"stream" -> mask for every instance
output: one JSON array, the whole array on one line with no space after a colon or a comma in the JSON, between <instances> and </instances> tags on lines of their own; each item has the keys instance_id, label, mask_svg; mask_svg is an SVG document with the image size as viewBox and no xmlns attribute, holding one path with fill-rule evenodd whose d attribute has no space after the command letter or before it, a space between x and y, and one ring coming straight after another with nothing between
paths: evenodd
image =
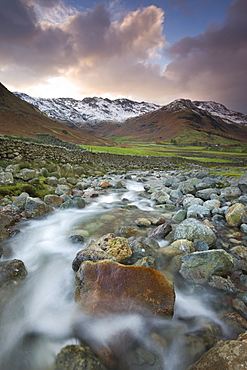
<instances>
[{"instance_id":1,"label":"stream","mask_svg":"<svg viewBox=\"0 0 247 370\"><path fill-rule=\"evenodd\" d=\"M139 196L138 192L143 191L143 184L134 180L125 180L126 189L114 189L109 193L94 199L92 203L80 210L74 209L58 210L42 219L33 219L21 223L19 233L11 239L12 259L18 259L24 262L28 274L1 314L0 351L0 370L49 370L54 363L56 356L66 344L80 344L74 335L74 327L78 324L78 329L90 345L96 342L103 345L113 336L127 328L145 347L160 353L163 363L163 370L185 370L206 349L201 340L194 340L208 323L215 325L221 330L223 336L228 336L227 329L219 319L219 308L215 309L215 298L210 292L206 293L190 294L180 286L175 286L176 297L174 318L170 319L151 318L148 322L143 318L137 315L124 315L118 316L113 319L89 320L82 315L78 318L74 301L75 281L75 274L71 267L77 252L83 248L82 244L73 243L69 236L80 234L84 236L86 241L84 246L92 239L96 239L109 232L117 233L121 226L129 226L137 217L142 217L148 213L156 215L160 212L153 208L152 201ZM160 350L150 334L154 329L162 335L167 344L165 349ZM129 206L133 206L133 212L119 207L124 203ZM160 245L164 247L164 240Z\"/></svg>"}]
</instances>

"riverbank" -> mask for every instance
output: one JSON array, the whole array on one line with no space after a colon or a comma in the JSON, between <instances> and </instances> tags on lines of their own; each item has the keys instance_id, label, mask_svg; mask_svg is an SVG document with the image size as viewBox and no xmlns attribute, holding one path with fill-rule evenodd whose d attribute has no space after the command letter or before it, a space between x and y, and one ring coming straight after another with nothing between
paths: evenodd
<instances>
[{"instance_id":1,"label":"riverbank","mask_svg":"<svg viewBox=\"0 0 247 370\"><path fill-rule=\"evenodd\" d=\"M211 367L217 368L215 353L220 353L227 369L240 367L246 363L246 341L244 336L247 329L247 266L247 175L236 177L227 177L192 162L189 168L185 168L179 163L159 163L151 168L144 166L145 159L135 162L135 158L107 160L110 154L91 164L84 162L55 164L45 160L16 163L12 158L3 163L0 175L1 187L12 188L14 193L2 194L0 216L1 223L2 259L0 267L2 312L0 321L5 323L1 341L1 369L17 368L25 370L82 368L89 369L140 369L179 370L187 368L198 359L200 364L192 365L194 369ZM147 295L145 279L138 277L139 271L155 270L174 285L175 303L170 295L169 317L163 318L158 312L165 312L162 299L150 316L146 314L145 306L150 312L149 301L158 297L157 286L148 289L152 296L138 302L130 290L131 304L117 306L117 288L121 281L114 280L115 272L106 286L94 286L87 280L89 297L94 297L96 301L81 306L85 293L82 289L84 279L92 273L97 265L97 271L119 271L119 267L132 267L134 276L131 286L140 281L143 288L143 296ZM40 342L45 348L47 361L34 359L34 353L42 353ZM14 306L19 308L25 314L11 316ZM229 358L232 348L237 354ZM124 289L120 295L128 294ZM101 306L104 301L108 302L106 306ZM56 360L56 354L63 348ZM69 342L66 348L65 337ZM73 297L76 293L76 305ZM98 316L99 311L105 314Z\"/></svg>"}]
</instances>

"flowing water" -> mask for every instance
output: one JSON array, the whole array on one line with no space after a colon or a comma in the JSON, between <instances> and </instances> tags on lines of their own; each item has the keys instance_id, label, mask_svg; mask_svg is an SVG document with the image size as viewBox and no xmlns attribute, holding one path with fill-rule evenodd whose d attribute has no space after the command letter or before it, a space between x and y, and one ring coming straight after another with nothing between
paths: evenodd
<instances>
[{"instance_id":1,"label":"flowing water","mask_svg":"<svg viewBox=\"0 0 247 370\"><path fill-rule=\"evenodd\" d=\"M93 347L104 345L110 341L112 337L121 332L127 330L144 346L159 353L163 360L163 368L167 370L184 370L193 359L196 352L201 352L201 347L193 343L193 337L209 322L214 323L224 330L214 311L210 306L210 296L199 297L185 293L176 287L176 301L174 318L170 320L152 319L146 320L142 317L135 315L116 316L99 320L90 320L83 314L78 315L74 301L75 279L71 264L78 250L82 249L82 245L73 243L69 237L79 233L85 236L87 240L100 237L108 232L116 232L122 224L127 226L135 219L148 212L156 212L151 201L139 196L138 192L143 190L143 184L128 180L126 184L127 190L116 190L107 195L102 196L82 210L71 209L58 211L42 219L28 221L21 225L21 232L12 238L11 248L12 252L11 259L21 259L27 268L28 274L16 292L5 306L0 318L1 322L0 341L0 370L47 370L54 363L55 357L65 345L79 343L75 336L75 326L78 337L83 339ZM155 330L166 341L165 350L156 343L150 333ZM120 209L119 205L123 203L123 199L130 205L139 207L132 212Z\"/></svg>"}]
</instances>

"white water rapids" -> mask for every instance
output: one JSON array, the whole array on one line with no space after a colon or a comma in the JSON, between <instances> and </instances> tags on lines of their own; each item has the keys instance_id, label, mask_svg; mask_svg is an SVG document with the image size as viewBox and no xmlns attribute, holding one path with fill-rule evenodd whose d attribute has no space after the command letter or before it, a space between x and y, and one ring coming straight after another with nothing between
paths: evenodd
<instances>
[{"instance_id":1,"label":"white water rapids","mask_svg":"<svg viewBox=\"0 0 247 370\"><path fill-rule=\"evenodd\" d=\"M185 370L193 357L194 348L189 348L185 339L187 335L197 331L207 322L213 322L220 325L217 315L206 303L208 296L203 300L194 296L190 297L176 289L176 295L175 314L173 320L150 319L148 323L141 317L136 315L120 316L110 319L106 318L101 320L88 320L86 316L76 314L74 301L75 277L71 266L76 253L84 246L72 243L69 237L77 232L79 223L85 228L95 223L100 216L106 215L115 208L119 207L118 203L124 198L128 199L128 204L137 205L139 209L147 211L153 210L151 201L138 197L138 191L143 190L143 184L132 181L126 181L127 191L114 191L109 195L100 196L96 201L81 210L70 209L57 211L42 219L27 221L21 228L21 232L12 238L11 249L13 253L10 259L19 259L25 263L28 273L17 292L6 306L0 318L1 329L0 334L0 370L48 370L54 362L56 356L65 345L79 343L74 334L75 325L80 338L84 338L93 347L95 343L102 345L109 341L112 336L126 329L130 330L139 341L148 348L158 350L150 337L150 331L157 326L167 339L167 349L161 355L163 359L163 369L168 370ZM104 235L105 229L101 222L99 232ZM88 239L94 238L93 232Z\"/></svg>"}]
</instances>

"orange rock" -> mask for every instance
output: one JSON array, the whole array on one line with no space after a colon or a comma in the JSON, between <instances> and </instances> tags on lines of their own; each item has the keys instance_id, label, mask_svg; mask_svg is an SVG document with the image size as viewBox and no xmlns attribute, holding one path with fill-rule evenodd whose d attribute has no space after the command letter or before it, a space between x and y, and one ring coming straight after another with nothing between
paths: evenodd
<instances>
[{"instance_id":1,"label":"orange rock","mask_svg":"<svg viewBox=\"0 0 247 370\"><path fill-rule=\"evenodd\" d=\"M126 313L139 313L145 315L159 315L163 317L172 316L174 308L175 295L173 286L166 278L163 274L156 270L145 267L131 266L122 265L108 260L95 262L87 261L82 263L76 275L77 284L75 298L82 310L92 316L102 316L108 314L125 312Z\"/></svg>"},{"instance_id":2,"label":"orange rock","mask_svg":"<svg viewBox=\"0 0 247 370\"><path fill-rule=\"evenodd\" d=\"M113 186L107 181L105 179L104 181L100 183L100 186L103 188L108 188Z\"/></svg>"}]
</instances>

